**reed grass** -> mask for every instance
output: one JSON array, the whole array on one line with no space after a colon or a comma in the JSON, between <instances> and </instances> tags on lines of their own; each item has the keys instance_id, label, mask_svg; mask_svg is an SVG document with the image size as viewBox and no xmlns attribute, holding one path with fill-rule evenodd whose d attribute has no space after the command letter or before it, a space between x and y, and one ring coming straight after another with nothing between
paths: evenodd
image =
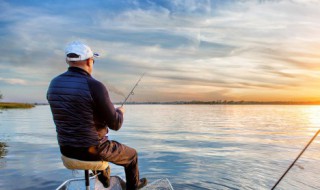
<instances>
[{"instance_id":1,"label":"reed grass","mask_svg":"<svg viewBox=\"0 0 320 190\"><path fill-rule=\"evenodd\" d=\"M20 108L33 108L34 106L34 104L23 103L9 102L0 102L0 109L5 109Z\"/></svg>"}]
</instances>

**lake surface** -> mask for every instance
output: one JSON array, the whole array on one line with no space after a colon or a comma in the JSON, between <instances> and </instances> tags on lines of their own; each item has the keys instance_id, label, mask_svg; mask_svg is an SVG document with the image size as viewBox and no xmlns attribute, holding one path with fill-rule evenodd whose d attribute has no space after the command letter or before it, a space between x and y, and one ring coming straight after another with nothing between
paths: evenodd
<instances>
[{"instance_id":1,"label":"lake surface","mask_svg":"<svg viewBox=\"0 0 320 190\"><path fill-rule=\"evenodd\" d=\"M272 105L127 105L124 126L117 132L111 132L111 138L135 148L139 153L139 165L141 177L147 177L150 182L162 178L168 178L176 190L192 189L196 190L207 189L270 189L294 160L319 128L320 124L320 106ZM49 106L38 106L32 109L2 110L0 114L0 190L21 190L54 189L67 179L84 176L82 172L73 172L64 168L60 159L60 154L56 139L56 134ZM276 189L305 189L320 189L320 137L317 137L311 145L281 182ZM112 175L118 175L124 178L124 172L122 167L111 165Z\"/></svg>"}]
</instances>

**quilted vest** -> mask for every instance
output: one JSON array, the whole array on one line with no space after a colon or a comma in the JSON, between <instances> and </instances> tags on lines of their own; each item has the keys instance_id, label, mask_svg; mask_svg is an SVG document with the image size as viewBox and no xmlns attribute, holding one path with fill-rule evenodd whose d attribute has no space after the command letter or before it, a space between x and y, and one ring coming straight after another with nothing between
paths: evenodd
<instances>
[{"instance_id":1,"label":"quilted vest","mask_svg":"<svg viewBox=\"0 0 320 190\"><path fill-rule=\"evenodd\" d=\"M93 112L94 103L87 80L92 77L88 73L82 72L76 72L69 69L68 71L58 76L51 81L47 94L47 98L52 112L53 118L56 128L58 142L60 146L86 147L98 145L99 141L93 118Z\"/></svg>"}]
</instances>

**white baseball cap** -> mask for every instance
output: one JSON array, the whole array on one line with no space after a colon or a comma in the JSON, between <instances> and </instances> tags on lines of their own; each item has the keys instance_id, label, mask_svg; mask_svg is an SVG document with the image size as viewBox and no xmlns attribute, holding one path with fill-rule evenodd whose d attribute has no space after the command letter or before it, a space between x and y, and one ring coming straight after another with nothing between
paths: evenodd
<instances>
[{"instance_id":1,"label":"white baseball cap","mask_svg":"<svg viewBox=\"0 0 320 190\"><path fill-rule=\"evenodd\" d=\"M65 49L66 60L69 61L80 61L85 60L92 57L99 57L99 54L95 53L93 53L90 47L86 45L81 42L77 41L74 41L68 44L67 45ZM79 57L74 58L66 56L71 53L75 53L73 54L79 55Z\"/></svg>"}]
</instances>

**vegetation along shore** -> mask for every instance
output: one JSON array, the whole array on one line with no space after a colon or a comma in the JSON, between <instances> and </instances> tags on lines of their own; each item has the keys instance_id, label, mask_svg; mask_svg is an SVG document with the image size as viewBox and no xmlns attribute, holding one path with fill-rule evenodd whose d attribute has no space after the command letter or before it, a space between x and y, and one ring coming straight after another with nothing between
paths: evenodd
<instances>
[{"instance_id":1,"label":"vegetation along shore","mask_svg":"<svg viewBox=\"0 0 320 190\"><path fill-rule=\"evenodd\" d=\"M19 108L32 108L36 105L32 104L24 103L8 102L0 102L0 109L4 109Z\"/></svg>"}]
</instances>

